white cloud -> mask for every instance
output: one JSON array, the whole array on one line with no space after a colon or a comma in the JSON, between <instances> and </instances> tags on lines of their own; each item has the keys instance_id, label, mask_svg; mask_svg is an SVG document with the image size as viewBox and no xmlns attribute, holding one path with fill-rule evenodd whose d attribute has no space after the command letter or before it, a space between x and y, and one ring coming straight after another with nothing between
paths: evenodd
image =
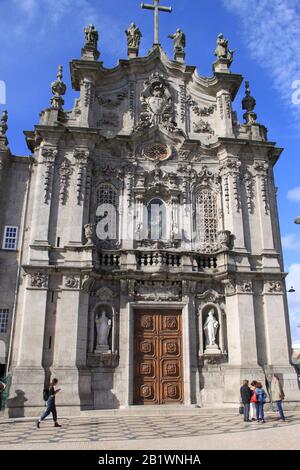
<instances>
[{"instance_id":1,"label":"white cloud","mask_svg":"<svg viewBox=\"0 0 300 470\"><path fill-rule=\"evenodd\" d=\"M234 14L239 15L241 22L241 31L243 35L243 39L250 52L251 57L257 61L262 68L266 69L273 80L274 86L280 94L283 101L292 110L296 125L300 128L300 106L293 104L293 97L296 93L292 86L293 82L300 79L300 49L299 45L300 29L300 7L299 0L248 0L222 0L225 8Z\"/></svg>"},{"instance_id":2,"label":"white cloud","mask_svg":"<svg viewBox=\"0 0 300 470\"><path fill-rule=\"evenodd\" d=\"M295 202L296 202L300 203L300 187L297 187L289 191L288 192L287 197L290 201Z\"/></svg>"},{"instance_id":3,"label":"white cloud","mask_svg":"<svg viewBox=\"0 0 300 470\"><path fill-rule=\"evenodd\" d=\"M116 53L125 52L125 42L122 32L124 28L124 24L118 24L118 20L102 9L98 2L90 0L2 0L6 5L2 7L3 13L0 17L0 29L2 33L2 49L6 55L9 49L15 49L19 44L19 47L25 43L30 44L32 51L39 44L42 46L48 37L59 37L62 42L64 36L74 34L75 31L82 34L82 42L83 40L83 28L92 22L100 32L99 48L104 50L109 53Z\"/></svg>"},{"instance_id":4,"label":"white cloud","mask_svg":"<svg viewBox=\"0 0 300 470\"><path fill-rule=\"evenodd\" d=\"M291 329L292 333L293 343L300 343L300 329L298 326L300 323L300 263L293 263L289 268L289 273L287 277L287 286L288 290L292 285L296 291L293 293L288 293L288 299L290 319Z\"/></svg>"},{"instance_id":5,"label":"white cloud","mask_svg":"<svg viewBox=\"0 0 300 470\"><path fill-rule=\"evenodd\" d=\"M300 238L296 235L292 233L290 234L288 234L282 237L282 245L285 250L294 251L300 251Z\"/></svg>"}]
</instances>

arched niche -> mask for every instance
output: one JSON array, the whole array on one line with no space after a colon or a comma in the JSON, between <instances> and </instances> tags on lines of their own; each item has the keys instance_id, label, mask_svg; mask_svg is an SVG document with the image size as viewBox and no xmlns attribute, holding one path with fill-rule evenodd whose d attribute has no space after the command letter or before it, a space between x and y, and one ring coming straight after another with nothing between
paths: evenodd
<instances>
[{"instance_id":1,"label":"arched niche","mask_svg":"<svg viewBox=\"0 0 300 470\"><path fill-rule=\"evenodd\" d=\"M117 316L116 311L112 303L106 300L99 300L93 308L90 313L90 317L89 340L89 353L94 353L96 350L96 344L97 338L96 325L95 321L98 314L104 309L107 317L111 322L111 326L108 338L109 351L112 353L116 353L117 336Z\"/></svg>"},{"instance_id":2,"label":"arched niche","mask_svg":"<svg viewBox=\"0 0 300 470\"><path fill-rule=\"evenodd\" d=\"M206 347L204 328L205 322L208 316L209 311L212 309L214 310L214 318L219 322L218 329L216 335L216 345L215 351L209 354L226 354L226 320L225 311L219 303L211 302L205 302L200 305L198 311L198 320L199 342L199 357L204 355L209 352Z\"/></svg>"}]
</instances>

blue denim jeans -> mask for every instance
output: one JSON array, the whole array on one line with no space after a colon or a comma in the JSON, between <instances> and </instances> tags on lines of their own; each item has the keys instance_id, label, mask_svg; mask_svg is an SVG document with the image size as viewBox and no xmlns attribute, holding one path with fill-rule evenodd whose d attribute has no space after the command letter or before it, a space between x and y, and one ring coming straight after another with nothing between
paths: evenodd
<instances>
[{"instance_id":1,"label":"blue denim jeans","mask_svg":"<svg viewBox=\"0 0 300 470\"><path fill-rule=\"evenodd\" d=\"M244 421L249 421L249 415L250 407L250 403L245 404L245 403L243 404L244 410Z\"/></svg>"},{"instance_id":2,"label":"blue denim jeans","mask_svg":"<svg viewBox=\"0 0 300 470\"><path fill-rule=\"evenodd\" d=\"M56 409L55 402L52 398L49 398L47 402L47 407L43 414L41 415L40 420L41 421L43 421L51 412L52 414L54 423L55 422L57 421L57 413Z\"/></svg>"},{"instance_id":3,"label":"blue denim jeans","mask_svg":"<svg viewBox=\"0 0 300 470\"><path fill-rule=\"evenodd\" d=\"M255 403L256 407L256 414L257 420L264 420L264 403L262 402L257 402Z\"/></svg>"},{"instance_id":4,"label":"blue denim jeans","mask_svg":"<svg viewBox=\"0 0 300 470\"><path fill-rule=\"evenodd\" d=\"M282 400L277 400L276 402L278 411L280 416L280 418L284 420L285 418L283 411L282 404Z\"/></svg>"}]
</instances>

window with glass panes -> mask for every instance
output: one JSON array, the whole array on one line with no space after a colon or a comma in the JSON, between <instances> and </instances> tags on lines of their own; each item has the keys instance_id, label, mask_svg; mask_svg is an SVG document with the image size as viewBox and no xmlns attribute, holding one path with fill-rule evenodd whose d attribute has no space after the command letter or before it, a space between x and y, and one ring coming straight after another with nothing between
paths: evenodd
<instances>
[{"instance_id":1,"label":"window with glass panes","mask_svg":"<svg viewBox=\"0 0 300 470\"><path fill-rule=\"evenodd\" d=\"M9 313L9 309L0 309L0 333L6 333L7 331L8 321Z\"/></svg>"},{"instance_id":2,"label":"window with glass panes","mask_svg":"<svg viewBox=\"0 0 300 470\"><path fill-rule=\"evenodd\" d=\"M3 249L8 250L15 250L18 248L17 247L18 227L14 226L5 226L3 242Z\"/></svg>"}]
</instances>

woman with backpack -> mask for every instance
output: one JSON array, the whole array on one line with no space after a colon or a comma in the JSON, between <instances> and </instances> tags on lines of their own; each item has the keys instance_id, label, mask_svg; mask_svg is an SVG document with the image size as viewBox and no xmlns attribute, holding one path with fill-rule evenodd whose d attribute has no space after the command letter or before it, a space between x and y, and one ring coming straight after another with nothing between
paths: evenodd
<instances>
[{"instance_id":1,"label":"woman with backpack","mask_svg":"<svg viewBox=\"0 0 300 470\"><path fill-rule=\"evenodd\" d=\"M41 421L43 421L51 412L53 417L55 427L61 427L61 426L57 421L57 414L55 402L55 398L56 394L61 390L56 388L58 381L55 377L51 382L49 387L48 398L46 403L47 407L46 409L37 422L37 428L41 427L40 426ZM44 398L46 398L45 395Z\"/></svg>"},{"instance_id":2,"label":"woman with backpack","mask_svg":"<svg viewBox=\"0 0 300 470\"><path fill-rule=\"evenodd\" d=\"M256 413L257 421L260 422L265 423L264 416L264 405L266 401L267 396L260 382L257 382L256 385L255 393L256 397L257 400L255 404L256 408Z\"/></svg>"}]
</instances>

